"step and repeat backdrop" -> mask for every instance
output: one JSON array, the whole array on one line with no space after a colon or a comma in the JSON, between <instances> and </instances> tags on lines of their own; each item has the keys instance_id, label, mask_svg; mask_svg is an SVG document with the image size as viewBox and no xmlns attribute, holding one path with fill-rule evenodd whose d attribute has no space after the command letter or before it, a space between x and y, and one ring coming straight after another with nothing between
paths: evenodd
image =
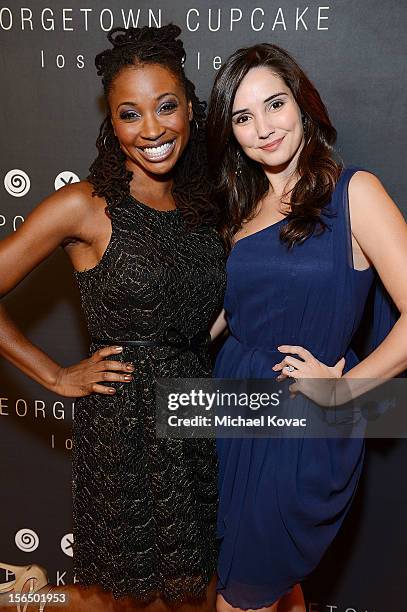
<instances>
[{"instance_id":1,"label":"step and repeat backdrop","mask_svg":"<svg viewBox=\"0 0 407 612\"><path fill-rule=\"evenodd\" d=\"M1 156L0 161L0 240L16 230L39 201L54 190L85 177L96 154L95 140L104 115L101 86L94 67L94 55L108 46L106 34L114 26L162 25L171 22L180 25L187 52L186 70L202 98L207 100L216 71L235 48L261 42L274 42L288 49L300 62L320 90L339 134L337 149L345 162L375 171L402 210L406 212L407 174L405 170L406 116L406 51L407 7L404 0L255 0L212 1L176 0L172 3L157 0L78 1L11 0L0 3ZM73 582L70 455L72 446L71 425L74 414L74 401L52 395L0 359L0 560L16 564L40 563L48 569L50 580L61 585ZM364 475L351 512L341 532L321 564L305 585L309 612L400 612L405 606L404 588L407 578L407 527L406 442L397 439L369 441ZM57 361L66 366L87 356L87 337L79 305L79 296L67 258L61 249L49 258L2 301L22 330Z\"/></svg>"}]
</instances>

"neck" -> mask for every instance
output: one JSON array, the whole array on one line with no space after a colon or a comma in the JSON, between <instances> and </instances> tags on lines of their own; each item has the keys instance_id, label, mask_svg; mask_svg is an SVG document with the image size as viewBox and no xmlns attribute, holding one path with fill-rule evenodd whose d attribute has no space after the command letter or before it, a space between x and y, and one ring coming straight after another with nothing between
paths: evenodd
<instances>
[{"instance_id":1,"label":"neck","mask_svg":"<svg viewBox=\"0 0 407 612\"><path fill-rule=\"evenodd\" d=\"M130 183L130 192L137 198L143 198L146 194L152 200L163 200L172 198L172 190L174 182L172 174L159 175L151 173L144 169L134 164L130 165L127 165L128 170L133 171L133 177Z\"/></svg>"}]
</instances>

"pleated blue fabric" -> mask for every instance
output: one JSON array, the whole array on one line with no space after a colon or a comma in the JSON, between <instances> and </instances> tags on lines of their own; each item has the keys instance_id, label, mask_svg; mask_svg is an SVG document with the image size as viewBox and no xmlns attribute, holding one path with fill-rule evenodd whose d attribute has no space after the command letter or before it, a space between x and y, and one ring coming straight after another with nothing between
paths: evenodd
<instances>
[{"instance_id":1,"label":"pleated blue fabric","mask_svg":"<svg viewBox=\"0 0 407 612\"><path fill-rule=\"evenodd\" d=\"M366 304L372 300L372 318L369 330L369 350L374 349L390 330L397 317L397 312L379 282L374 269L356 270L353 264L348 198L349 180L361 168L351 167L343 170L323 217L330 228L290 250L279 239L279 232L286 219L239 240L232 250L227 265L227 285L225 304L230 334L218 356L214 374L215 378L272 378L277 375L271 368L283 358L276 347L283 344L303 346L325 364L332 366L344 355L346 361L345 372L359 362L352 342L363 318ZM218 590L231 605L247 609L271 605L314 569L337 533L352 502L362 469L364 453L364 439L294 439L280 438L256 439L218 438L217 445L219 464L219 510L217 527L220 546Z\"/></svg>"}]
</instances>

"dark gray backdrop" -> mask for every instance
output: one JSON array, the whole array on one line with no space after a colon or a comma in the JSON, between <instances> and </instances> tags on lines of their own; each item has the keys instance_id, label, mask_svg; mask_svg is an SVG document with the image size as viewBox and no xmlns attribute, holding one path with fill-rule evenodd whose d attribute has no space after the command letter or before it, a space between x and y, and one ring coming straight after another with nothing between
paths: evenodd
<instances>
[{"instance_id":1,"label":"dark gray backdrop","mask_svg":"<svg viewBox=\"0 0 407 612\"><path fill-rule=\"evenodd\" d=\"M236 47L266 41L282 45L299 60L319 89L339 132L338 149L346 163L357 164L377 173L402 210L406 210L404 195L407 185L404 148L407 137L405 110L407 9L404 0L260 1L213 2L177 0L170 5L164 1L78 2L9 1L0 3L1 161L0 239L8 235L40 200L55 189L55 179L62 171L67 182L74 174L83 179L96 152L94 142L103 116L100 84L93 65L94 55L107 46L105 28L123 25L131 13L139 25L179 23L188 54L186 68L202 98L207 99L217 67ZM70 432L72 401L52 395L0 360L0 458L1 464L0 559L14 563L40 563L48 567L52 581L72 581L71 561ZM405 442L396 440L370 443L363 480L348 521L316 573L306 584L310 611L367 612L399 612L403 607L407 563L405 558L407 497L404 472L407 449ZM62 252L57 252L3 301L25 332L59 362L67 365L85 356L87 340L69 263Z\"/></svg>"}]
</instances>

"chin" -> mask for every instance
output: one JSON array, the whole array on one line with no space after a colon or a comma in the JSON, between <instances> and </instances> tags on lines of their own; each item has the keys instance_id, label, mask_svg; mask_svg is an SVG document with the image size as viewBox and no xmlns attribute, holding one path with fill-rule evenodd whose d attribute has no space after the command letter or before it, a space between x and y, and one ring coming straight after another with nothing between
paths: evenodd
<instances>
[{"instance_id":1,"label":"chin","mask_svg":"<svg viewBox=\"0 0 407 612\"><path fill-rule=\"evenodd\" d=\"M284 166L289 164L291 159L291 157L284 155L273 156L271 155L267 158L262 160L260 163L264 166L271 167L269 168Z\"/></svg>"},{"instance_id":2,"label":"chin","mask_svg":"<svg viewBox=\"0 0 407 612\"><path fill-rule=\"evenodd\" d=\"M148 166L149 167L145 166L144 167L150 174L163 175L170 173L173 169L175 164L171 163L170 165L164 162L162 163L152 164Z\"/></svg>"},{"instance_id":3,"label":"chin","mask_svg":"<svg viewBox=\"0 0 407 612\"><path fill-rule=\"evenodd\" d=\"M155 174L163 174L167 173L172 170L175 165L177 161L177 157L174 162L172 157L159 162L149 162L143 159L141 160L137 159L136 162L137 165L150 173Z\"/></svg>"},{"instance_id":4,"label":"chin","mask_svg":"<svg viewBox=\"0 0 407 612\"><path fill-rule=\"evenodd\" d=\"M273 167L288 166L292 162L298 150L297 148L295 151L284 152L277 151L274 153L268 155L261 163L266 166Z\"/></svg>"}]
</instances>

